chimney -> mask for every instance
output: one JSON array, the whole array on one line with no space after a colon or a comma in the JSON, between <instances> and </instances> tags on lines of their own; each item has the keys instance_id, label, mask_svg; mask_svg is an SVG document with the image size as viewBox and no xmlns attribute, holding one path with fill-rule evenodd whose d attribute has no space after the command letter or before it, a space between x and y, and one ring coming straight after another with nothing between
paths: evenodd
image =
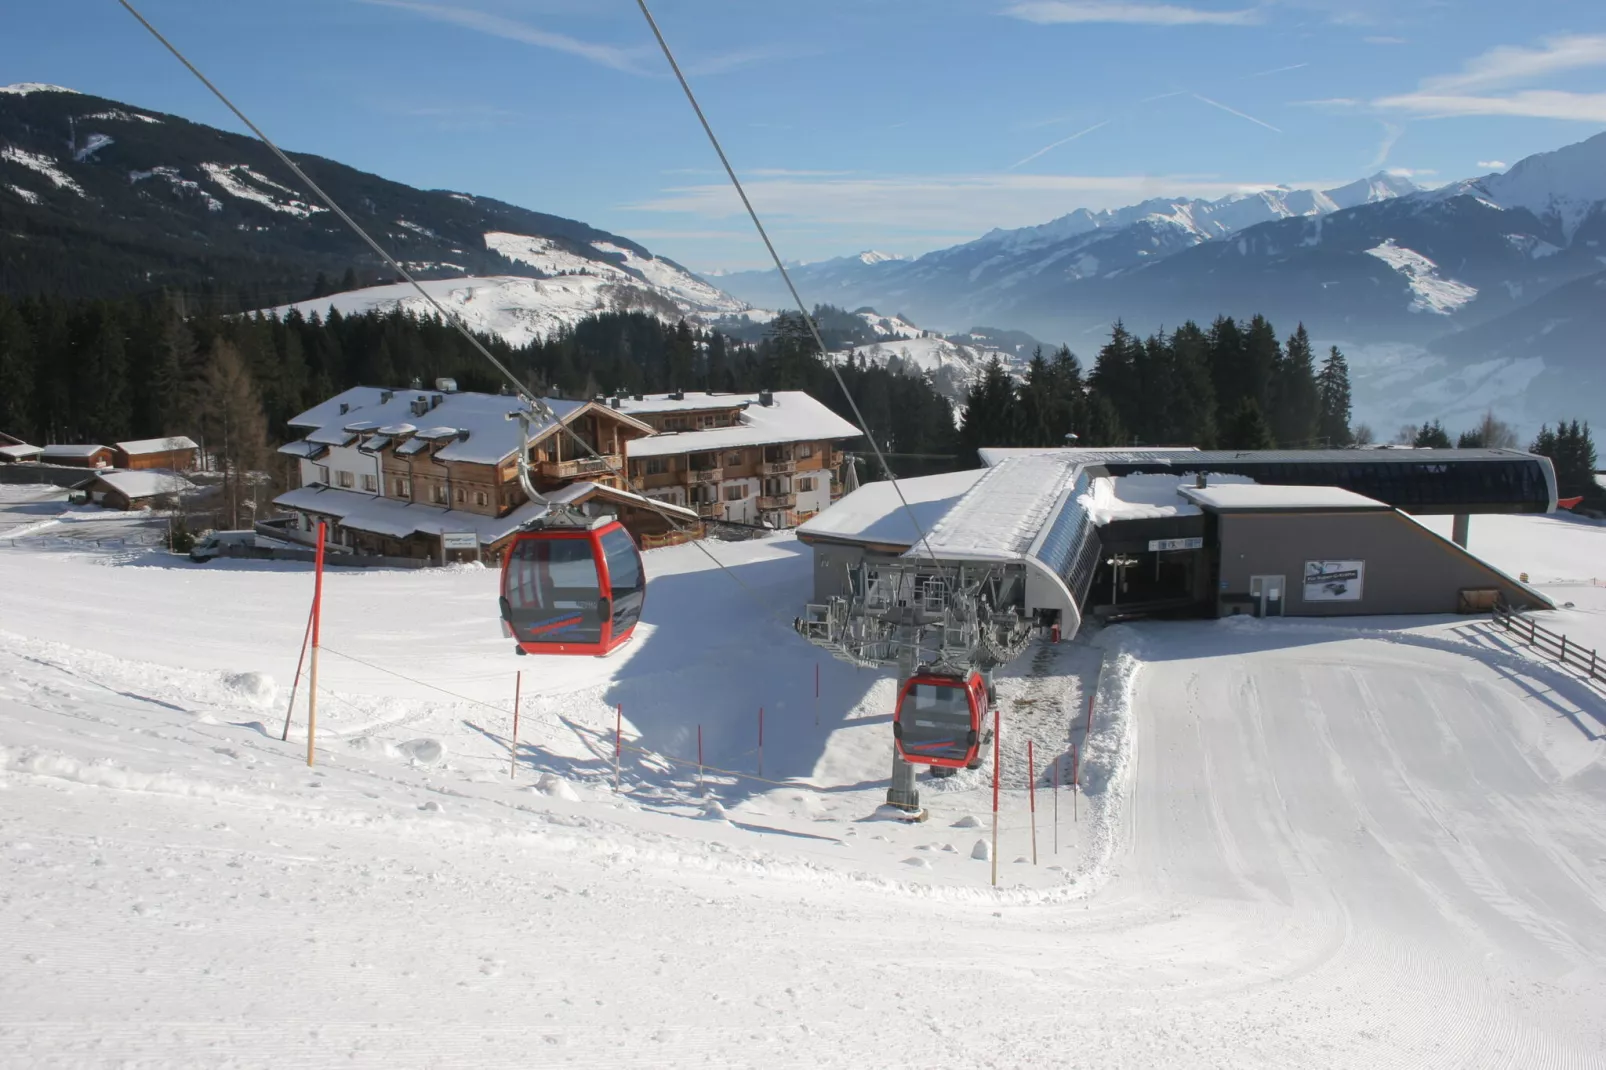
<instances>
[{"instance_id":1,"label":"chimney","mask_svg":"<svg viewBox=\"0 0 1606 1070\"><path fill-rule=\"evenodd\" d=\"M763 390L759 392L759 404L764 407L768 407L774 405L774 399L773 392L769 390Z\"/></svg>"},{"instance_id":2,"label":"chimney","mask_svg":"<svg viewBox=\"0 0 1606 1070\"><path fill-rule=\"evenodd\" d=\"M621 405L620 398L616 395L610 399L610 406L615 410L620 409Z\"/></svg>"},{"instance_id":3,"label":"chimney","mask_svg":"<svg viewBox=\"0 0 1606 1070\"><path fill-rule=\"evenodd\" d=\"M1196 474L1196 489L1206 489L1208 486L1208 479L1207 475L1203 473Z\"/></svg>"},{"instance_id":4,"label":"chimney","mask_svg":"<svg viewBox=\"0 0 1606 1070\"><path fill-rule=\"evenodd\" d=\"M456 433L456 439L460 442L467 442L470 436L470 430L465 428L466 429L459 429Z\"/></svg>"},{"instance_id":5,"label":"chimney","mask_svg":"<svg viewBox=\"0 0 1606 1070\"><path fill-rule=\"evenodd\" d=\"M457 384L454 378L437 378L435 381L435 389L443 393L455 393L457 390Z\"/></svg>"},{"instance_id":6,"label":"chimney","mask_svg":"<svg viewBox=\"0 0 1606 1070\"><path fill-rule=\"evenodd\" d=\"M345 415L349 413L350 407L348 403L340 403L339 408L339 415Z\"/></svg>"},{"instance_id":7,"label":"chimney","mask_svg":"<svg viewBox=\"0 0 1606 1070\"><path fill-rule=\"evenodd\" d=\"M393 399L395 392L391 390L382 390L380 397L380 403L383 404L387 403Z\"/></svg>"},{"instance_id":8,"label":"chimney","mask_svg":"<svg viewBox=\"0 0 1606 1070\"><path fill-rule=\"evenodd\" d=\"M410 385L412 390L420 390L422 387L422 380L418 377L414 377L411 381Z\"/></svg>"},{"instance_id":9,"label":"chimney","mask_svg":"<svg viewBox=\"0 0 1606 1070\"><path fill-rule=\"evenodd\" d=\"M684 390L676 389L668 395L670 400L680 401L684 400Z\"/></svg>"},{"instance_id":10,"label":"chimney","mask_svg":"<svg viewBox=\"0 0 1606 1070\"><path fill-rule=\"evenodd\" d=\"M431 395L431 396L428 408L432 410L433 409L441 404L443 400L443 395L438 393Z\"/></svg>"}]
</instances>

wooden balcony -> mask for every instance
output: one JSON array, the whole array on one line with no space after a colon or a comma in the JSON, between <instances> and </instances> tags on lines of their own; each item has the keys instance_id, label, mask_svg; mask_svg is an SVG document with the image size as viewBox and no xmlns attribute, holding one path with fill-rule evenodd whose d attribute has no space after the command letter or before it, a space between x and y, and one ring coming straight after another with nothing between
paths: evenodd
<instances>
[{"instance_id":1,"label":"wooden balcony","mask_svg":"<svg viewBox=\"0 0 1606 1070\"><path fill-rule=\"evenodd\" d=\"M715 467L716 468L693 468L688 471L688 482L693 485L704 484L716 484L720 482L723 469Z\"/></svg>"},{"instance_id":2,"label":"wooden balcony","mask_svg":"<svg viewBox=\"0 0 1606 1070\"><path fill-rule=\"evenodd\" d=\"M616 454L595 458L589 457L584 459L560 461L545 461L539 466L542 477L551 480L572 479L580 477L596 475L606 475L616 470L623 471L623 457Z\"/></svg>"},{"instance_id":3,"label":"wooden balcony","mask_svg":"<svg viewBox=\"0 0 1606 1070\"><path fill-rule=\"evenodd\" d=\"M793 474L796 470L796 460L784 460L782 461L767 461L762 464L761 471L763 476L779 476Z\"/></svg>"},{"instance_id":4,"label":"wooden balcony","mask_svg":"<svg viewBox=\"0 0 1606 1070\"><path fill-rule=\"evenodd\" d=\"M757 506L760 511L777 511L793 509L796 505L797 497L795 493L788 493L776 495L762 495L757 498Z\"/></svg>"},{"instance_id":5,"label":"wooden balcony","mask_svg":"<svg viewBox=\"0 0 1606 1070\"><path fill-rule=\"evenodd\" d=\"M825 468L838 469L845 463L845 455L840 452L832 452L827 456Z\"/></svg>"},{"instance_id":6,"label":"wooden balcony","mask_svg":"<svg viewBox=\"0 0 1606 1070\"><path fill-rule=\"evenodd\" d=\"M716 501L693 503L692 507L700 518L707 519L723 519L724 515L723 503Z\"/></svg>"}]
</instances>

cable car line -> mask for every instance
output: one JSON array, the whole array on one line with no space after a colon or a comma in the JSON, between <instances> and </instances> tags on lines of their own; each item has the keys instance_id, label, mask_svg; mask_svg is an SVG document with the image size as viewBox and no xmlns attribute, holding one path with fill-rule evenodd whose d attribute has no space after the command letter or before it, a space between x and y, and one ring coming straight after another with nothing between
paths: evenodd
<instances>
[{"instance_id":1,"label":"cable car line","mask_svg":"<svg viewBox=\"0 0 1606 1070\"><path fill-rule=\"evenodd\" d=\"M645 0L637 0L638 5L695 114L800 312L819 351L821 360L829 367L850 406L860 428L879 460L929 556L936 562L924 529L898 484L857 403L835 364L811 315L733 168L720 142L672 52Z\"/></svg>"},{"instance_id":2,"label":"cable car line","mask_svg":"<svg viewBox=\"0 0 1606 1070\"><path fill-rule=\"evenodd\" d=\"M410 284L443 319L454 327L514 388L517 398L536 414L552 421L594 459L600 460L625 488L630 488L629 479L623 472L568 425L557 419L551 409L527 390L522 382L480 342L461 319L451 312L423 287L419 281L346 212L215 84L209 79L128 0L117 1L126 10L245 125L293 173L342 221L394 270ZM757 601L757 593L722 562L698 539L688 539L690 543ZM654 499L642 493L642 501L679 534L687 530ZM527 453L530 444L527 437L520 458L521 475L527 472ZM767 615L772 607L760 602ZM533 500L542 501L538 493Z\"/></svg>"}]
</instances>

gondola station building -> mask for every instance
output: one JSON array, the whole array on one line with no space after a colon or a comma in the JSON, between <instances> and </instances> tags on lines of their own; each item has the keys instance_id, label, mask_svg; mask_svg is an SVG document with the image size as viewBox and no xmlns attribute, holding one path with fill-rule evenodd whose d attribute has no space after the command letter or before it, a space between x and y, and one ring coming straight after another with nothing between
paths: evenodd
<instances>
[{"instance_id":1,"label":"gondola station building","mask_svg":"<svg viewBox=\"0 0 1606 1070\"><path fill-rule=\"evenodd\" d=\"M1108 620L1145 616L1320 616L1486 611L1498 601L1517 608L1554 608L1547 597L1467 550L1469 528L1479 514L1552 512L1556 507L1556 482L1550 460L1514 450L1348 450L1235 452L1168 450L982 450L983 469L898 481L927 537L922 540L889 482L866 484L799 528L798 537L814 549L816 605L850 594L856 565L883 562L992 563L1023 575L1026 609L1068 638L1089 614ZM1414 519L1427 513L1452 515L1454 538L1445 538Z\"/></svg>"}]
</instances>

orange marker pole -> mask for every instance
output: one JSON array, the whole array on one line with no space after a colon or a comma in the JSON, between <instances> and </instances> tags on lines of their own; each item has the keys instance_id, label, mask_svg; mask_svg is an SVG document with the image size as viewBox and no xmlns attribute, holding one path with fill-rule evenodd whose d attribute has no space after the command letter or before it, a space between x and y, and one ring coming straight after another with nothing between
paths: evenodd
<instances>
[{"instance_id":1,"label":"orange marker pole","mask_svg":"<svg viewBox=\"0 0 1606 1070\"><path fill-rule=\"evenodd\" d=\"M616 793L620 791L620 766L622 750L622 703L616 706L616 731L614 760L615 788Z\"/></svg>"},{"instance_id":2,"label":"orange marker pole","mask_svg":"<svg viewBox=\"0 0 1606 1070\"><path fill-rule=\"evenodd\" d=\"M992 823L992 849L991 853L992 869L992 885L996 888L997 882L998 858L998 830L1000 766L1000 711L995 707L994 756Z\"/></svg>"},{"instance_id":3,"label":"orange marker pole","mask_svg":"<svg viewBox=\"0 0 1606 1070\"><path fill-rule=\"evenodd\" d=\"M522 681L522 669L516 673L515 701L513 708L513 716L512 735L510 747L510 780L516 776L517 753Z\"/></svg>"},{"instance_id":4,"label":"orange marker pole","mask_svg":"<svg viewBox=\"0 0 1606 1070\"><path fill-rule=\"evenodd\" d=\"M319 520L315 558L315 583L311 635L311 654L309 680L309 718L307 748L307 763L309 767L314 766L314 755L317 708L317 685L321 631L321 600L325 558L326 522Z\"/></svg>"},{"instance_id":5,"label":"orange marker pole","mask_svg":"<svg viewBox=\"0 0 1606 1070\"><path fill-rule=\"evenodd\" d=\"M1027 744L1028 758L1028 782L1030 806L1030 818L1033 865L1038 865L1035 817L1035 777L1034 754L1034 742L1029 739Z\"/></svg>"}]
</instances>

